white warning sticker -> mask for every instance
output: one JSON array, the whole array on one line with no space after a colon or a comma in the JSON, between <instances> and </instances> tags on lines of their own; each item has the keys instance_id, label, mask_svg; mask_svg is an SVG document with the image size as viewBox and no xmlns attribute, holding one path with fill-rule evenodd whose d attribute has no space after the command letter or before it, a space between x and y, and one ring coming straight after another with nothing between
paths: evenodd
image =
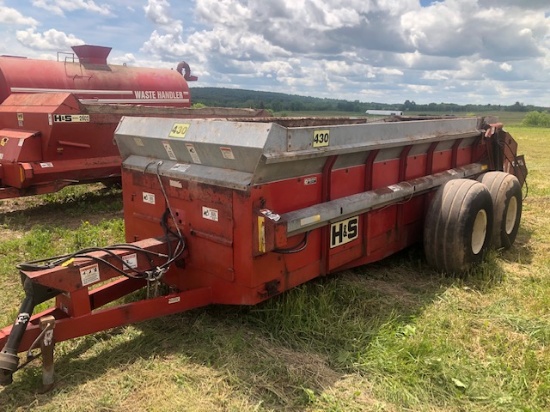
<instances>
[{"instance_id":1,"label":"white warning sticker","mask_svg":"<svg viewBox=\"0 0 550 412\"><path fill-rule=\"evenodd\" d=\"M183 186L181 182L176 180L172 180L172 178L169 182L169 183L171 187L180 188L180 190Z\"/></svg>"},{"instance_id":2,"label":"white warning sticker","mask_svg":"<svg viewBox=\"0 0 550 412\"><path fill-rule=\"evenodd\" d=\"M125 264L123 266L123 270L126 271L137 268L138 264L137 261L137 255L135 252L134 254L126 255L127 256L122 256L122 259Z\"/></svg>"},{"instance_id":3,"label":"white warning sticker","mask_svg":"<svg viewBox=\"0 0 550 412\"><path fill-rule=\"evenodd\" d=\"M235 160L235 158L231 148L229 147L220 147L220 150L224 159L233 160Z\"/></svg>"},{"instance_id":4,"label":"white warning sticker","mask_svg":"<svg viewBox=\"0 0 550 412\"><path fill-rule=\"evenodd\" d=\"M309 185L313 185L317 184L317 177L311 177L309 178L305 178L304 181L304 185L309 186Z\"/></svg>"},{"instance_id":5,"label":"white warning sticker","mask_svg":"<svg viewBox=\"0 0 550 412\"><path fill-rule=\"evenodd\" d=\"M185 172L192 166L189 164L182 164L176 163L175 165L170 168L170 170L181 172Z\"/></svg>"},{"instance_id":6,"label":"white warning sticker","mask_svg":"<svg viewBox=\"0 0 550 412\"><path fill-rule=\"evenodd\" d=\"M165 150L168 156L171 160L177 160L177 159L173 150L168 142L164 141L163 144Z\"/></svg>"},{"instance_id":7,"label":"white warning sticker","mask_svg":"<svg viewBox=\"0 0 550 412\"><path fill-rule=\"evenodd\" d=\"M193 144L189 143L186 143L185 145L191 157L193 162L197 164L201 164L201 161L199 156Z\"/></svg>"},{"instance_id":8,"label":"white warning sticker","mask_svg":"<svg viewBox=\"0 0 550 412\"><path fill-rule=\"evenodd\" d=\"M146 192L143 192L142 197L144 203L153 204L153 206L156 202L155 194L150 193Z\"/></svg>"},{"instance_id":9,"label":"white warning sticker","mask_svg":"<svg viewBox=\"0 0 550 412\"><path fill-rule=\"evenodd\" d=\"M80 274L82 286L86 286L100 281L100 274L98 264L94 264L92 265L80 268Z\"/></svg>"},{"instance_id":10,"label":"white warning sticker","mask_svg":"<svg viewBox=\"0 0 550 412\"><path fill-rule=\"evenodd\" d=\"M49 162L43 162L45 163L40 163L41 168L51 168L53 167L53 163Z\"/></svg>"},{"instance_id":11,"label":"white warning sticker","mask_svg":"<svg viewBox=\"0 0 550 412\"><path fill-rule=\"evenodd\" d=\"M218 211L217 209L210 208L202 206L202 215L204 219L215 221L217 222L219 218Z\"/></svg>"}]
</instances>

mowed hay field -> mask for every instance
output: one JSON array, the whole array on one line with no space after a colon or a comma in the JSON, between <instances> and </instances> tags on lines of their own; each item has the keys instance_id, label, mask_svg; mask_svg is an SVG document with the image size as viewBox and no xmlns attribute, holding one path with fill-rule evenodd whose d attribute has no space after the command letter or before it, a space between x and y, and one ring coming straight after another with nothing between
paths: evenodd
<instances>
[{"instance_id":1,"label":"mowed hay field","mask_svg":"<svg viewBox=\"0 0 550 412\"><path fill-rule=\"evenodd\" d=\"M550 411L550 160L550 129L508 127L524 154L529 168L528 195L524 203L522 226L515 245L508 251L491 253L486 263L464 278L456 279L435 272L426 265L421 246L413 247L386 260L311 282L255 307L210 307L80 338L56 345L56 387L46 394L38 394L41 384L40 362L36 361L14 375L14 384L0 390L0 411L365 411ZM1 203L0 219L0 324L12 323L22 295L15 263L95 245L105 245L123 241L120 192L95 186L68 189L58 194Z\"/></svg>"}]
</instances>

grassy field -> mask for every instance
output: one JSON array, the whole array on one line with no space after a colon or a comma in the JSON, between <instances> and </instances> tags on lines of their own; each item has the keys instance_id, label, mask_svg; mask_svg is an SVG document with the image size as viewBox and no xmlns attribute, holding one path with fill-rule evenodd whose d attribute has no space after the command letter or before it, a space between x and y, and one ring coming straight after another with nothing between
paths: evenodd
<instances>
[{"instance_id":1,"label":"grassy field","mask_svg":"<svg viewBox=\"0 0 550 412\"><path fill-rule=\"evenodd\" d=\"M56 348L56 387L49 393L37 394L42 379L39 361L14 375L14 384L0 390L0 411L245 411L545 411L550 410L550 213L550 129L534 129L512 126L507 129L517 138L530 170L522 224L515 246L503 253L494 252L478 270L463 279L450 278L434 272L426 265L420 246L412 248L383 261L312 282L255 307L210 307L60 343ZM65 190L55 195L3 203L0 210L0 325L12 323L22 294L14 264L92 245L105 245L123 240L120 193L95 186Z\"/></svg>"}]
</instances>

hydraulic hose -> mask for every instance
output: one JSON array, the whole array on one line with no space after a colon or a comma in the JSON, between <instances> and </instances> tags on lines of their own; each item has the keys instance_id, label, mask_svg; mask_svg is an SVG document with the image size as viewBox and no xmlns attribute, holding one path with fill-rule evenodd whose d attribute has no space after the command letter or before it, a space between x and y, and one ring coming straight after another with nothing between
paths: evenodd
<instances>
[{"instance_id":1,"label":"hydraulic hose","mask_svg":"<svg viewBox=\"0 0 550 412\"><path fill-rule=\"evenodd\" d=\"M31 281L27 278L24 283L25 297L22 302L18 314L6 343L0 354L0 385L4 386L12 383L13 379L12 375L17 369L19 364L18 349L29 322L35 306L34 295L34 289Z\"/></svg>"}]
</instances>

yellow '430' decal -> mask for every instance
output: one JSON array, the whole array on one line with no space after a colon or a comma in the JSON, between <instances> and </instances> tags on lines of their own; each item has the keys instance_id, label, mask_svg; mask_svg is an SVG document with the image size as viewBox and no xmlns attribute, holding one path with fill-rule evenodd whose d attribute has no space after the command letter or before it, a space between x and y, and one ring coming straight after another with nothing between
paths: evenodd
<instances>
[{"instance_id":1,"label":"yellow '430' decal","mask_svg":"<svg viewBox=\"0 0 550 412\"><path fill-rule=\"evenodd\" d=\"M316 130L314 131L313 140L313 146L314 148L319 147L324 147L329 146L330 141L329 140L329 131L328 129L326 130Z\"/></svg>"},{"instance_id":2,"label":"yellow '430' decal","mask_svg":"<svg viewBox=\"0 0 550 412\"><path fill-rule=\"evenodd\" d=\"M188 130L190 125L186 123L174 123L174 124L169 134L169 137L180 138L184 138Z\"/></svg>"}]
</instances>

